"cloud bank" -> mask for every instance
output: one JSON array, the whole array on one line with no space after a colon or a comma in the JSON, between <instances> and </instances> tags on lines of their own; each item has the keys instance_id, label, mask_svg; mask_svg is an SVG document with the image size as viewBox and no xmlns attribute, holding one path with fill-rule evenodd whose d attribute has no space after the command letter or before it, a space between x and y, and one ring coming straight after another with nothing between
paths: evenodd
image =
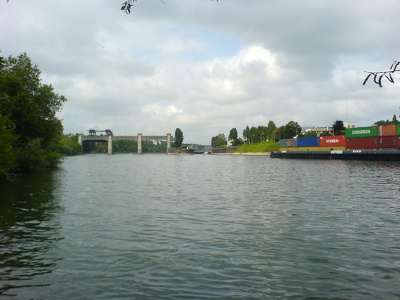
<instances>
[{"instance_id":1,"label":"cloud bank","mask_svg":"<svg viewBox=\"0 0 400 300\"><path fill-rule=\"evenodd\" d=\"M112 129L116 135L132 135L140 132L146 135L163 135L181 128L188 143L209 144L212 136L222 133L228 136L230 128L237 128L240 135L246 126L266 125L270 119L280 126L292 120L303 126L327 126L339 119L357 123L365 127L378 120L391 118L394 114L399 115L400 84L386 83L382 89L371 83L363 87L364 71L376 71L388 69L393 60L399 60L400 42L396 35L400 24L397 14L400 9L399 0L390 0L380 3L371 0L337 1L298 0L278 1L230 1L182 0L148 1L140 0L136 2L131 15L121 13L119 3L110 0L62 1L39 0L34 3L27 0L13 0L0 2L0 43L3 56L15 55L26 52L41 70L44 82L52 84L57 92L69 100L60 114L66 133L87 133L87 129Z\"/></svg>"}]
</instances>

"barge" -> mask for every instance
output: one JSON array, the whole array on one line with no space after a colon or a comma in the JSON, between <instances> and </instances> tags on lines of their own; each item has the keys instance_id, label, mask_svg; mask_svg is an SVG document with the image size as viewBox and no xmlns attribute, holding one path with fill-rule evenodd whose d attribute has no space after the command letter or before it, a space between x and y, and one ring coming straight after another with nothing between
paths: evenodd
<instances>
[{"instance_id":1,"label":"barge","mask_svg":"<svg viewBox=\"0 0 400 300\"><path fill-rule=\"evenodd\" d=\"M400 150L333 150L329 151L281 151L271 152L270 156L271 158L292 159L316 159L339 160L353 160L376 161L400 161Z\"/></svg>"}]
</instances>

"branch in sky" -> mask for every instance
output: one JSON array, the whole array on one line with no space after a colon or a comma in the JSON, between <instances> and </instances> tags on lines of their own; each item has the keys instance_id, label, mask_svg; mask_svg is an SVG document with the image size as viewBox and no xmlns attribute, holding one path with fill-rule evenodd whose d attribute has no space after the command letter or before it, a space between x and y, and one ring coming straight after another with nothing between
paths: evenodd
<instances>
[{"instance_id":1,"label":"branch in sky","mask_svg":"<svg viewBox=\"0 0 400 300\"><path fill-rule=\"evenodd\" d=\"M133 2L135 2L138 0L127 0L122 3L121 10L123 10L125 13L129 14L131 13L131 9L133 6ZM163 0L160 1L165 4ZM219 0L215 0L218 2L219 2ZM210 0L212 1L214 0ZM7 1L8 3L8 0Z\"/></svg>"},{"instance_id":2,"label":"branch in sky","mask_svg":"<svg viewBox=\"0 0 400 300\"><path fill-rule=\"evenodd\" d=\"M394 78L393 80L392 74L396 73L400 73L400 61L394 61L391 66L389 71L382 71L374 72L366 71L368 74L363 83L364 86L370 78L373 78L374 83L382 87L382 80L385 79L392 83L394 83Z\"/></svg>"}]
</instances>

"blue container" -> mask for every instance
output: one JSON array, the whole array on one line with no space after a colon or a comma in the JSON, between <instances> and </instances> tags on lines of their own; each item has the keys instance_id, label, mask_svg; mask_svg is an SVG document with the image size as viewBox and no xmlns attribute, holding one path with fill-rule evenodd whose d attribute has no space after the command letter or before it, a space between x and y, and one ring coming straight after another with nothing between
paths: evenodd
<instances>
[{"instance_id":1,"label":"blue container","mask_svg":"<svg viewBox=\"0 0 400 300\"><path fill-rule=\"evenodd\" d=\"M279 143L280 148L293 148L298 147L297 139L281 139L280 138Z\"/></svg>"},{"instance_id":2,"label":"blue container","mask_svg":"<svg viewBox=\"0 0 400 300\"><path fill-rule=\"evenodd\" d=\"M319 147L319 137L305 137L303 138L298 138L298 147Z\"/></svg>"}]
</instances>

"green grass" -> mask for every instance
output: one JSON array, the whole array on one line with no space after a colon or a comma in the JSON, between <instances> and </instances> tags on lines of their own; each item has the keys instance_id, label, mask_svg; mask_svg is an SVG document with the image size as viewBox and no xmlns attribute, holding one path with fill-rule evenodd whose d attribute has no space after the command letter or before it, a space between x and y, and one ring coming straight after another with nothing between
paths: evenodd
<instances>
[{"instance_id":1,"label":"green grass","mask_svg":"<svg viewBox=\"0 0 400 300\"><path fill-rule=\"evenodd\" d=\"M259 153L277 151L279 150L279 143L269 142L265 142L263 143L259 143L242 145L237 148L235 152L238 153Z\"/></svg>"}]
</instances>

